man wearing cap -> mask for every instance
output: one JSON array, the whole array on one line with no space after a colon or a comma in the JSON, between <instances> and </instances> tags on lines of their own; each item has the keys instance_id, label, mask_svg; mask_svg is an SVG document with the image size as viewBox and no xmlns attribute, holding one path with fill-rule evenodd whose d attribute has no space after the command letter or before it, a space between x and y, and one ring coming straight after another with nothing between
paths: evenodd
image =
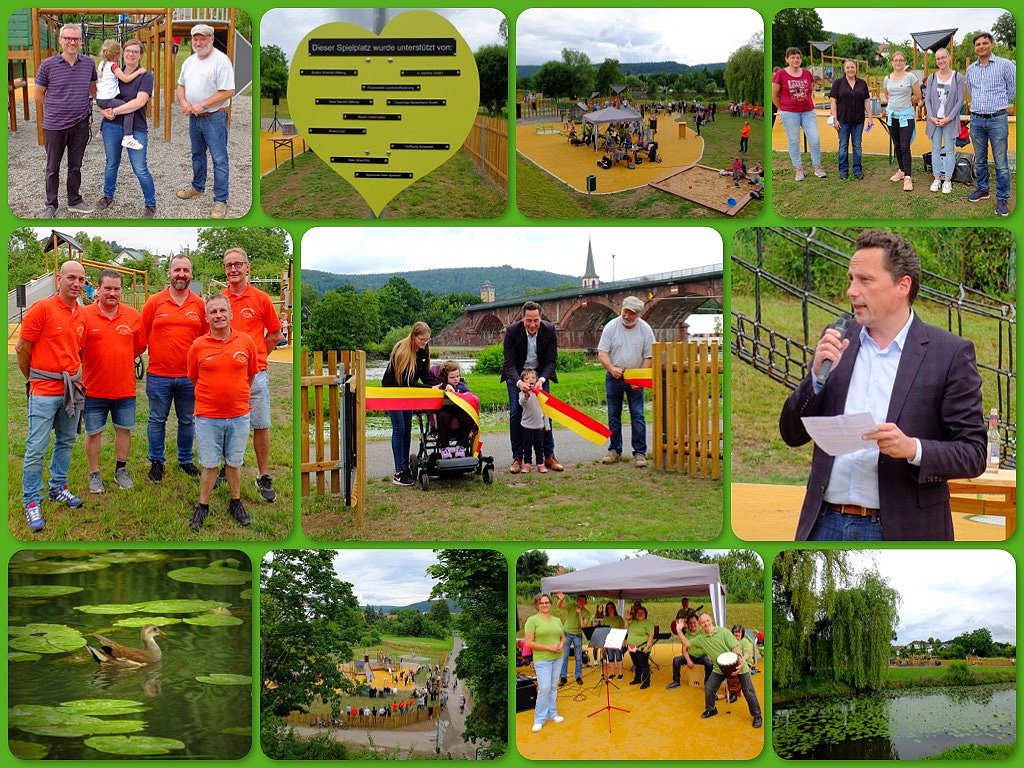
<instances>
[{"instance_id":1,"label":"man wearing cap","mask_svg":"<svg viewBox=\"0 0 1024 768\"><path fill-rule=\"evenodd\" d=\"M623 377L625 369L638 368L651 368L653 357L652 346L654 342L654 335L650 325L639 317L645 303L635 296L627 296L623 302L620 316L607 323L603 329L598 346L598 359L606 370L605 386L608 415L608 425L611 432L608 452L602 461L606 464L615 464L620 460L623 445L621 416L623 396L627 398L631 422L631 442L634 466L639 468L646 467L646 426L644 414L644 396L642 387L625 381Z\"/></svg>"},{"instance_id":2,"label":"man wearing cap","mask_svg":"<svg viewBox=\"0 0 1024 768\"><path fill-rule=\"evenodd\" d=\"M34 303L25 314L15 349L20 371L29 382L28 405L28 431L25 444L22 484L26 523L34 534L45 527L42 512L43 464L51 430L55 432L55 443L50 463L49 500L75 509L82 506L82 500L68 489L67 477L78 426L84 403L80 350L85 327L82 308L78 303L85 280L85 270L79 262L67 261L61 266L57 279L57 291L54 296Z\"/></svg>"},{"instance_id":3,"label":"man wearing cap","mask_svg":"<svg viewBox=\"0 0 1024 768\"><path fill-rule=\"evenodd\" d=\"M96 95L97 73L95 62L88 56L80 53L83 41L81 27L76 24L67 24L61 27L59 34L62 52L43 61L36 72L34 98L43 110L43 129L46 158L45 189L46 201L39 218L52 218L57 212L60 169L66 151L68 159L67 168L67 195L68 211L79 214L92 214L94 209L84 202L80 191L82 162L89 137L89 120L92 98Z\"/></svg>"},{"instance_id":4,"label":"man wearing cap","mask_svg":"<svg viewBox=\"0 0 1024 768\"><path fill-rule=\"evenodd\" d=\"M193 171L192 185L177 192L177 197L186 200L204 194L207 178L207 150L212 158L214 179L213 204L210 216L218 220L226 216L229 186L229 172L227 142L228 107L234 94L234 72L230 60L214 47L214 30L210 25L201 23L193 26L191 32L193 54L183 63L176 93L177 100L184 114L189 117L189 131Z\"/></svg>"}]
</instances>

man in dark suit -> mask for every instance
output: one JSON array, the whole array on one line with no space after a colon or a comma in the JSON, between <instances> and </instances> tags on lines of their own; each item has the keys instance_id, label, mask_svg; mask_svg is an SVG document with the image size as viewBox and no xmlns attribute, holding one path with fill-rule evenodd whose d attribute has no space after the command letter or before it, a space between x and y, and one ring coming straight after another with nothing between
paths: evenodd
<instances>
[{"instance_id":1,"label":"man in dark suit","mask_svg":"<svg viewBox=\"0 0 1024 768\"><path fill-rule=\"evenodd\" d=\"M863 436L866 448L833 458L815 446L808 486L796 533L796 540L953 540L953 530L947 479L981 475L985 466L986 442L980 380L972 342L922 322L910 309L920 286L920 262L912 244L891 233L867 230L858 237L850 264L848 293L856 321L846 339L834 328L827 329L817 344L810 374L785 402L780 418L780 432L787 445L798 446L810 441L800 417L871 412L877 427ZM831 371L822 376L822 364L831 360Z\"/></svg>"},{"instance_id":2,"label":"man in dark suit","mask_svg":"<svg viewBox=\"0 0 1024 768\"><path fill-rule=\"evenodd\" d=\"M528 300L522 307L523 319L512 323L506 328L504 340L504 362L501 380L507 384L510 410L510 436L513 459L509 471L514 474L521 472L523 467L523 447L521 433L522 409L519 402L519 393L528 389L527 385L521 381L521 372L525 369L537 370L538 383L545 391L549 391L549 382L557 382L556 366L557 356L557 336L555 328L551 322L542 320L540 304ZM544 442L545 466L548 470L561 471L565 468L554 457L553 433L549 429L545 434Z\"/></svg>"}]
</instances>

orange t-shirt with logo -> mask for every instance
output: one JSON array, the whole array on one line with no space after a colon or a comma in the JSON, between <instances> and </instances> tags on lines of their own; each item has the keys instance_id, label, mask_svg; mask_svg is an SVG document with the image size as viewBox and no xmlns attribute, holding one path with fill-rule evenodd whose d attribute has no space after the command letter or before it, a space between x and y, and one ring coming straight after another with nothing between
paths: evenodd
<instances>
[{"instance_id":1,"label":"orange t-shirt with logo","mask_svg":"<svg viewBox=\"0 0 1024 768\"><path fill-rule=\"evenodd\" d=\"M190 348L187 357L187 375L195 384L195 415L209 418L224 419L247 415L250 410L251 380L258 371L257 364L258 356L256 346L248 334L232 329L230 336L225 340L219 340L208 334L198 337Z\"/></svg>"},{"instance_id":2,"label":"orange t-shirt with logo","mask_svg":"<svg viewBox=\"0 0 1024 768\"><path fill-rule=\"evenodd\" d=\"M209 330L204 301L191 290L180 307L174 300L168 287L148 299L141 314L144 332L150 343L148 368L150 373L157 376L180 378L187 375L186 359L192 343Z\"/></svg>"},{"instance_id":3,"label":"orange t-shirt with logo","mask_svg":"<svg viewBox=\"0 0 1024 768\"><path fill-rule=\"evenodd\" d=\"M140 313L132 307L120 304L114 318L109 318L101 312L99 303L92 303L84 309L85 334L82 346L83 376L87 396L108 399L134 398L137 394L134 367L134 358L146 349L146 338Z\"/></svg>"},{"instance_id":4,"label":"orange t-shirt with logo","mask_svg":"<svg viewBox=\"0 0 1024 768\"><path fill-rule=\"evenodd\" d=\"M235 295L226 289L222 294L228 297L232 308L232 328L245 332L251 336L256 346L259 357L258 370L265 370L268 366L265 333L275 333L281 330L281 323L272 301L266 293L249 284L243 292Z\"/></svg>"},{"instance_id":5,"label":"orange t-shirt with logo","mask_svg":"<svg viewBox=\"0 0 1024 768\"><path fill-rule=\"evenodd\" d=\"M67 372L73 374L79 371L82 364L80 351L85 327L82 307L76 303L69 307L56 293L53 297L37 302L30 307L24 316L20 333L20 339L33 344L30 355L30 368L56 373ZM40 396L61 396L64 392L63 380L30 382L30 393Z\"/></svg>"}]
</instances>

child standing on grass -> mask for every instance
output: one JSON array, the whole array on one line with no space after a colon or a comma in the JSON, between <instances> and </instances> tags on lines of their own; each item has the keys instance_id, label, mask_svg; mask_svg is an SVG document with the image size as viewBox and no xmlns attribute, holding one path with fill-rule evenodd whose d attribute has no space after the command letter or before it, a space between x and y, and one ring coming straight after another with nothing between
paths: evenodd
<instances>
[{"instance_id":1,"label":"child standing on grass","mask_svg":"<svg viewBox=\"0 0 1024 768\"><path fill-rule=\"evenodd\" d=\"M120 83L129 83L146 72L141 66L130 75L125 74L118 63L122 53L122 46L115 39L108 39L103 42L101 49L101 62L98 69L96 104L102 109L112 109L127 103L118 97ZM133 135L133 120L134 112L125 113L123 122L124 134L121 145L131 150L138 150L144 147Z\"/></svg>"},{"instance_id":2,"label":"child standing on grass","mask_svg":"<svg viewBox=\"0 0 1024 768\"><path fill-rule=\"evenodd\" d=\"M544 462L544 434L547 422L535 393L530 392L519 392L519 402L522 409L521 427L524 455L522 472L527 473L531 471L531 447L535 456L539 474L548 472ZM521 374L521 381L527 384L531 389L537 385L538 379L537 371L532 369L524 369Z\"/></svg>"},{"instance_id":3,"label":"child standing on grass","mask_svg":"<svg viewBox=\"0 0 1024 768\"><path fill-rule=\"evenodd\" d=\"M744 176L743 165L741 158L737 156L734 159L731 170L732 174L733 186L737 188L740 186L740 179Z\"/></svg>"}]
</instances>

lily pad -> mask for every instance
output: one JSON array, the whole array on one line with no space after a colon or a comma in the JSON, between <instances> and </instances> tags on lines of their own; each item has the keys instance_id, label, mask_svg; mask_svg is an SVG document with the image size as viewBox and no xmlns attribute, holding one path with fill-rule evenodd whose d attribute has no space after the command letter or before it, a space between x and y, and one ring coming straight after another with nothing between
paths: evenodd
<instances>
[{"instance_id":1,"label":"lily pad","mask_svg":"<svg viewBox=\"0 0 1024 768\"><path fill-rule=\"evenodd\" d=\"M132 700L110 699L81 699L61 703L58 708L59 711L65 711L70 714L89 715L93 716L114 715L137 714L150 709L141 702Z\"/></svg>"},{"instance_id":2,"label":"lily pad","mask_svg":"<svg viewBox=\"0 0 1024 768\"><path fill-rule=\"evenodd\" d=\"M24 725L33 726L52 725L60 722L67 716L59 712L55 707L39 705L20 704L11 708L8 713L9 725L19 727Z\"/></svg>"},{"instance_id":3,"label":"lily pad","mask_svg":"<svg viewBox=\"0 0 1024 768\"><path fill-rule=\"evenodd\" d=\"M111 754L139 756L168 754L171 750L184 750L186 745L182 742L174 739L148 736L102 736L86 739L84 742L86 746L98 751Z\"/></svg>"},{"instance_id":4,"label":"lily pad","mask_svg":"<svg viewBox=\"0 0 1024 768\"><path fill-rule=\"evenodd\" d=\"M83 591L83 587L57 585L27 585L10 587L9 594L11 597L22 598L44 598L61 596L75 593Z\"/></svg>"},{"instance_id":5,"label":"lily pad","mask_svg":"<svg viewBox=\"0 0 1024 768\"><path fill-rule=\"evenodd\" d=\"M242 591L239 596L241 600L250 600L253 595L253 591L251 588Z\"/></svg>"},{"instance_id":6,"label":"lily pad","mask_svg":"<svg viewBox=\"0 0 1024 768\"><path fill-rule=\"evenodd\" d=\"M105 569L110 567L112 563L92 560L73 562L64 562L57 560L43 560L37 561L14 563L9 565L9 572L24 574L49 575L80 573Z\"/></svg>"},{"instance_id":7,"label":"lily pad","mask_svg":"<svg viewBox=\"0 0 1024 768\"><path fill-rule=\"evenodd\" d=\"M247 737L251 737L252 731L251 726L234 726L222 729L221 733L228 735Z\"/></svg>"},{"instance_id":8,"label":"lily pad","mask_svg":"<svg viewBox=\"0 0 1024 768\"><path fill-rule=\"evenodd\" d=\"M42 658L40 654L16 651L8 652L8 662L11 663L36 661Z\"/></svg>"},{"instance_id":9,"label":"lily pad","mask_svg":"<svg viewBox=\"0 0 1024 768\"><path fill-rule=\"evenodd\" d=\"M138 607L134 604L87 604L72 607L77 611L89 614L106 615L112 615L133 613L138 612Z\"/></svg>"},{"instance_id":10,"label":"lily pad","mask_svg":"<svg viewBox=\"0 0 1024 768\"><path fill-rule=\"evenodd\" d=\"M139 603L135 605L137 611L147 613L163 614L168 613L201 613L209 611L217 607L229 607L229 603L216 601L192 599L170 599L168 600L158 600Z\"/></svg>"},{"instance_id":11,"label":"lily pad","mask_svg":"<svg viewBox=\"0 0 1024 768\"><path fill-rule=\"evenodd\" d=\"M62 625L38 624L40 625L28 625L24 628L8 628L13 629L22 629L9 642L9 646L12 650L33 653L58 654L73 651L85 646L87 640L75 629Z\"/></svg>"},{"instance_id":12,"label":"lily pad","mask_svg":"<svg viewBox=\"0 0 1024 768\"><path fill-rule=\"evenodd\" d=\"M114 626L130 628L140 628L147 625L164 626L181 623L182 619L162 616L142 616L140 617L130 617L113 622Z\"/></svg>"},{"instance_id":13,"label":"lily pad","mask_svg":"<svg viewBox=\"0 0 1024 768\"><path fill-rule=\"evenodd\" d=\"M112 720L110 721L101 721L97 724L92 725L87 733L99 735L112 734L137 733L146 729L146 723L142 720Z\"/></svg>"},{"instance_id":14,"label":"lily pad","mask_svg":"<svg viewBox=\"0 0 1024 768\"><path fill-rule=\"evenodd\" d=\"M40 743L9 739L8 746L13 755L17 758L24 760L36 760L43 759L49 752L49 746Z\"/></svg>"},{"instance_id":15,"label":"lily pad","mask_svg":"<svg viewBox=\"0 0 1024 768\"><path fill-rule=\"evenodd\" d=\"M251 677L242 675L223 673L212 673L208 675L195 677L196 680L203 683L214 685L251 685L252 681Z\"/></svg>"},{"instance_id":16,"label":"lily pad","mask_svg":"<svg viewBox=\"0 0 1024 768\"><path fill-rule=\"evenodd\" d=\"M118 564L159 561L167 559L170 555L163 552L139 550L137 551L115 551L99 554L92 557L90 561L103 563Z\"/></svg>"},{"instance_id":17,"label":"lily pad","mask_svg":"<svg viewBox=\"0 0 1024 768\"><path fill-rule=\"evenodd\" d=\"M167 576L174 580L189 583L207 585L237 585L250 584L252 580L252 572L241 571L231 567L210 566L205 568L195 567L188 567L168 572Z\"/></svg>"},{"instance_id":18,"label":"lily pad","mask_svg":"<svg viewBox=\"0 0 1024 768\"><path fill-rule=\"evenodd\" d=\"M64 624L36 623L23 626L8 626L8 634L14 636L19 636L50 633L66 631L67 632L78 632L73 628Z\"/></svg>"},{"instance_id":19,"label":"lily pad","mask_svg":"<svg viewBox=\"0 0 1024 768\"><path fill-rule=\"evenodd\" d=\"M201 626L236 626L244 623L241 618L228 615L212 614L207 614L194 617L186 618L182 621L187 624Z\"/></svg>"}]
</instances>

